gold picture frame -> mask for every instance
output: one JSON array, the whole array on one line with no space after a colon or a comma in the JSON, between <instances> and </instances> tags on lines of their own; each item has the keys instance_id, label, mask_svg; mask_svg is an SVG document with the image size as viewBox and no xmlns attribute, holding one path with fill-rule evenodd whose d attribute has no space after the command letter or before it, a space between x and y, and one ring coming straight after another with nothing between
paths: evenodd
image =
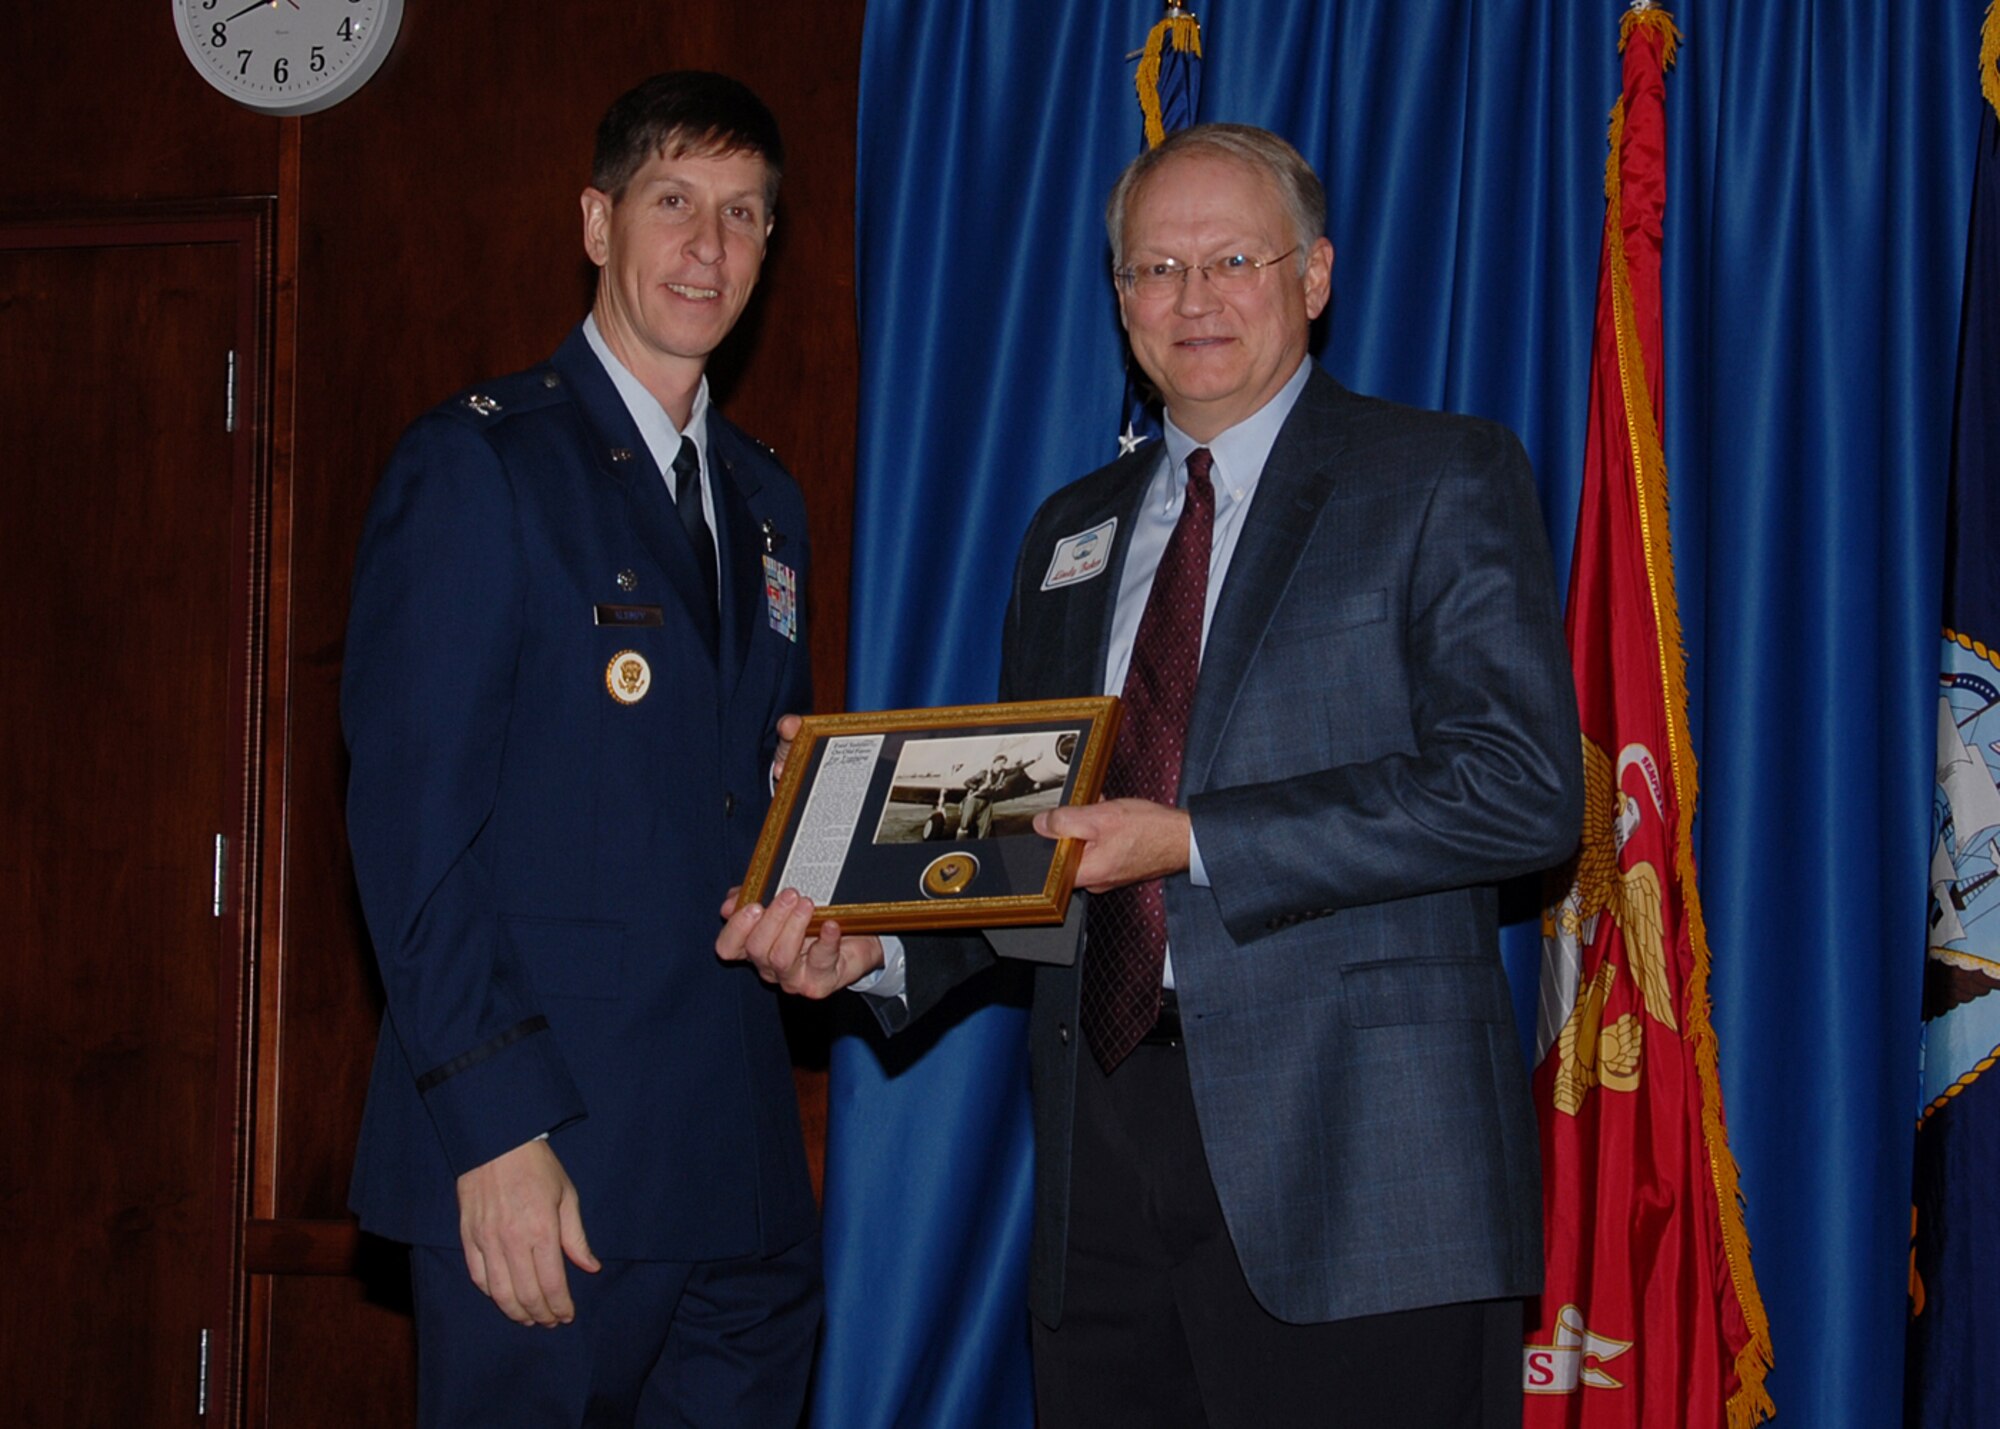
<instances>
[{"instance_id":1,"label":"gold picture frame","mask_svg":"<svg viewBox=\"0 0 2000 1429\"><path fill-rule=\"evenodd\" d=\"M832 918L848 932L904 932L1062 924L1082 850L1078 839L1047 840L1029 827L1034 814L1045 808L1093 803L1101 791L1122 712L1116 696L1071 699L808 716L794 742L742 886L743 900L765 902L784 887L797 887L816 903L813 926Z\"/></svg>"}]
</instances>

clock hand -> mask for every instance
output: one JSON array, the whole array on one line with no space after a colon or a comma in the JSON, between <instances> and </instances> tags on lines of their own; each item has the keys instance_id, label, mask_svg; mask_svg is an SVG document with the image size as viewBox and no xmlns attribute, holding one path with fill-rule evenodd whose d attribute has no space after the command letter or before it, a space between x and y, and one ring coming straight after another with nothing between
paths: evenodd
<instances>
[{"instance_id":1,"label":"clock hand","mask_svg":"<svg viewBox=\"0 0 2000 1429\"><path fill-rule=\"evenodd\" d=\"M225 18L221 23L226 26L239 18L265 6L270 0L254 0L251 4Z\"/></svg>"}]
</instances>

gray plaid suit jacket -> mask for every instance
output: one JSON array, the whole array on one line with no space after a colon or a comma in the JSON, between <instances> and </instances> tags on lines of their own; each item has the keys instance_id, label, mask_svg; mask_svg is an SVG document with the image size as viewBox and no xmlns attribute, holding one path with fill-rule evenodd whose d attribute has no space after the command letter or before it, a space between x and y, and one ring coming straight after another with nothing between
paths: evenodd
<instances>
[{"instance_id":1,"label":"gray plaid suit jacket","mask_svg":"<svg viewBox=\"0 0 2000 1429\"><path fill-rule=\"evenodd\" d=\"M1211 886L1168 880L1168 926L1194 1100L1219 1200L1251 1290L1280 1320L1310 1322L1538 1291L1541 1275L1539 1160L1534 1117L1497 944L1497 882L1558 863L1574 849L1581 817L1581 760L1572 682L1531 471L1518 441L1498 425L1361 398L1315 370L1270 453L1212 620L1192 715L1179 802L1189 810ZM1098 692L1131 519L1160 454L1149 446L1057 492L1034 518L1018 560L1004 635L1003 699L1042 699ZM1075 1075L1080 1055L1077 967L1038 967L1030 1030L1038 1168L1031 1307L1050 1326L1061 1320ZM909 1015L917 1016L991 958L981 939L909 940ZM1055 543L1116 516L1116 550L1101 577L1051 590L1040 588Z\"/></svg>"}]
</instances>

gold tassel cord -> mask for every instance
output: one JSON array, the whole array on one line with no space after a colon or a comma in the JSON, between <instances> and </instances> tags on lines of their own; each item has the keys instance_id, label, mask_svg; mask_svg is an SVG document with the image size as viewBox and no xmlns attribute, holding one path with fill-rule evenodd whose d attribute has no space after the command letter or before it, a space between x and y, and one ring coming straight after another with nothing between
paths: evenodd
<instances>
[{"instance_id":1,"label":"gold tassel cord","mask_svg":"<svg viewBox=\"0 0 2000 1429\"><path fill-rule=\"evenodd\" d=\"M1721 1109L1718 1044L1712 1023L1708 986L1711 958L1693 858L1692 829L1699 776L1686 724L1685 654L1679 622L1670 546L1664 454L1651 404L1623 237L1620 168L1625 121L1623 99L1612 109L1606 170L1607 230L1619 372L1640 515L1641 537L1660 655L1662 690L1678 812L1675 858L1688 914L1693 965L1685 999L1685 1034L1694 1044L1702 1098L1702 1124L1731 1282L1750 1337L1735 1361L1739 1387L1728 1403L1729 1429L1746 1429L1775 1415L1775 1406L1763 1382L1773 1362L1768 1317L1752 1274L1739 1171L1729 1147ZM1621 51L1639 27L1651 31L1660 44L1663 70L1671 65L1681 39L1669 13L1652 9L1628 12L1621 27Z\"/></svg>"},{"instance_id":2,"label":"gold tassel cord","mask_svg":"<svg viewBox=\"0 0 2000 1429\"><path fill-rule=\"evenodd\" d=\"M1981 90L1988 103L2000 118L2000 0L1994 0L1989 6L1983 22L1980 58Z\"/></svg>"},{"instance_id":3,"label":"gold tassel cord","mask_svg":"<svg viewBox=\"0 0 2000 1429\"><path fill-rule=\"evenodd\" d=\"M1169 45L1176 52L1201 57L1199 22L1195 16L1175 5L1170 7L1168 15L1157 23L1149 33L1137 70L1136 85L1144 122L1145 137L1148 148L1156 147L1166 137L1158 89L1162 58Z\"/></svg>"},{"instance_id":4,"label":"gold tassel cord","mask_svg":"<svg viewBox=\"0 0 2000 1429\"><path fill-rule=\"evenodd\" d=\"M1635 30L1643 28L1654 34L1659 41L1663 71L1671 70L1676 60L1682 37L1669 12L1654 7L1641 10L1629 10L1621 22L1619 48L1621 55Z\"/></svg>"}]
</instances>

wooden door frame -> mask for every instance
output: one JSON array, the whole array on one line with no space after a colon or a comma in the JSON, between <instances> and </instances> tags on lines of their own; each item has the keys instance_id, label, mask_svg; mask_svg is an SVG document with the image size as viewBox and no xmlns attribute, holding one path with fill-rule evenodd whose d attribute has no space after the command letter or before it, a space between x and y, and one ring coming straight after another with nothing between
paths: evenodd
<instances>
[{"instance_id":1,"label":"wooden door frame","mask_svg":"<svg viewBox=\"0 0 2000 1429\"><path fill-rule=\"evenodd\" d=\"M282 740L283 712L266 704L274 623L282 630L283 614L273 603L273 510L289 511L288 493L275 482L273 435L277 202L272 196L0 212L0 250L219 244L236 246L234 410L230 481L230 601L234 608L227 675L231 695L228 734L238 771L223 814L229 854L221 878L223 907L217 918L213 1181L216 1203L202 1320L209 1329L202 1397L208 1422L236 1424L241 1416L246 1315L243 1227L252 1211L256 1164L255 1114L261 936L267 904L263 886L266 847L282 848L283 766L269 755Z\"/></svg>"}]
</instances>

